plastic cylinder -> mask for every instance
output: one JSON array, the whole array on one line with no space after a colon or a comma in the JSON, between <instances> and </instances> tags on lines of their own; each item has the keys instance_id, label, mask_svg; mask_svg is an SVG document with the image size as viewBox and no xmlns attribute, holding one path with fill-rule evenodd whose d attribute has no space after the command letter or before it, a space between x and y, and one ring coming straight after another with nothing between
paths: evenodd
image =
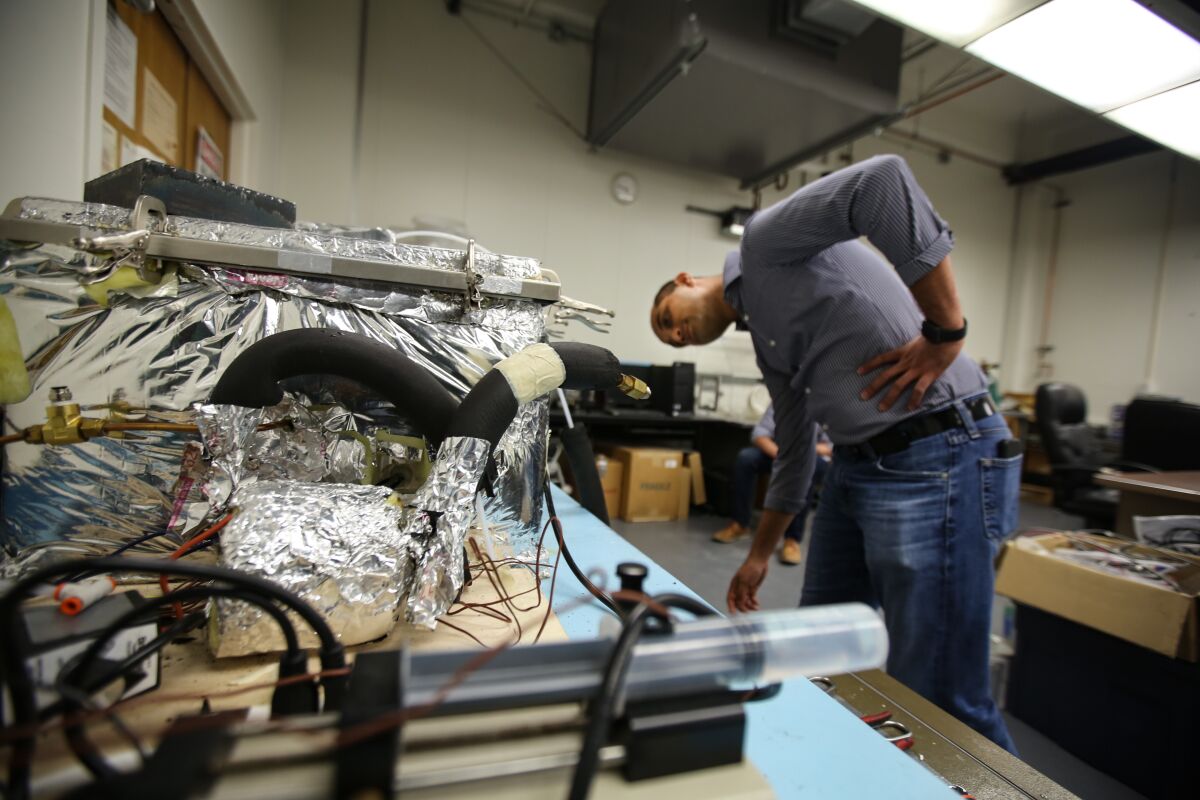
<instances>
[{"instance_id":1,"label":"plastic cylinder","mask_svg":"<svg viewBox=\"0 0 1200 800\"><path fill-rule=\"evenodd\" d=\"M726 683L768 683L802 676L829 675L882 667L889 651L886 629L878 613L865 604L855 603L758 612L730 617L708 617L677 624L672 635L643 637L635 648L628 679L631 694L635 686L701 678Z\"/></svg>"}]
</instances>

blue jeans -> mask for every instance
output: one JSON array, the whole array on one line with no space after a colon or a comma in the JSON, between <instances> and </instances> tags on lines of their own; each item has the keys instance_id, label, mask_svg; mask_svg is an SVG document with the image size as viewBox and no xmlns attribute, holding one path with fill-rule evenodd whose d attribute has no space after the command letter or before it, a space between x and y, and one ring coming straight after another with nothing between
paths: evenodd
<instances>
[{"instance_id":1,"label":"blue jeans","mask_svg":"<svg viewBox=\"0 0 1200 800\"><path fill-rule=\"evenodd\" d=\"M758 477L771 473L773 460L755 445L740 450L735 461L733 475L733 498L731 518L744 527L749 527L752 505ZM820 488L828 463L818 457L816 463L807 503L803 511L797 514L785 534L786 539L792 539L798 542L802 540L809 509L815 506Z\"/></svg>"},{"instance_id":2,"label":"blue jeans","mask_svg":"<svg viewBox=\"0 0 1200 800\"><path fill-rule=\"evenodd\" d=\"M825 482L809 548L801 606L858 601L881 607L890 641L887 673L1012 753L1016 750L989 690L989 643L995 558L1003 541L1016 527L1021 457L997 459L997 444L1009 437L1009 430L998 414L976 423L960 403L955 404L967 426L918 440L905 451L875 459L835 447L832 466Z\"/></svg>"}]
</instances>

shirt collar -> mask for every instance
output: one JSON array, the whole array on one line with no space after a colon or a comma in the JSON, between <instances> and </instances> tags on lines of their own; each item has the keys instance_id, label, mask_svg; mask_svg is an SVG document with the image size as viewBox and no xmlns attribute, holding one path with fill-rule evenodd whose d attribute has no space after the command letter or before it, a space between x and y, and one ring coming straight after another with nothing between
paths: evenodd
<instances>
[{"instance_id":1,"label":"shirt collar","mask_svg":"<svg viewBox=\"0 0 1200 800\"><path fill-rule=\"evenodd\" d=\"M724 300L734 308L738 315L736 322L736 328L740 330L747 330L746 316L743 306L741 293L742 283L742 270L740 250L733 250L726 255L723 272Z\"/></svg>"}]
</instances>

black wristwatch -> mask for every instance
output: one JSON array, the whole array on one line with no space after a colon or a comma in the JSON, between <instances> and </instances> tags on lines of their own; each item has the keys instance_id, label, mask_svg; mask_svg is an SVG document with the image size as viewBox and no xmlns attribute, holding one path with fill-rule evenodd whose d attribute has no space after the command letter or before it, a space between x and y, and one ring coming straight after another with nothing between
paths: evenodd
<instances>
[{"instance_id":1,"label":"black wristwatch","mask_svg":"<svg viewBox=\"0 0 1200 800\"><path fill-rule=\"evenodd\" d=\"M967 320L964 318L962 327L958 329L949 329L943 328L927 319L922 323L921 332L926 339L935 344L949 343L963 340L967 332Z\"/></svg>"}]
</instances>

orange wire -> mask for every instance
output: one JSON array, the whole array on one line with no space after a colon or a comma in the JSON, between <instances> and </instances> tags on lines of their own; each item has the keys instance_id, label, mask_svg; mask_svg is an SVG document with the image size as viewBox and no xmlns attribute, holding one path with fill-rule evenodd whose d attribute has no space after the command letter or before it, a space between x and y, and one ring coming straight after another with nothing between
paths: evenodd
<instances>
[{"instance_id":1,"label":"orange wire","mask_svg":"<svg viewBox=\"0 0 1200 800\"><path fill-rule=\"evenodd\" d=\"M186 542L168 556L172 560L177 560L199 544L215 535L232 519L236 512L229 512L226 516L204 531ZM169 580L164 572L159 577L159 584L163 594L167 594L170 590ZM176 618L181 618L184 613L181 604L175 603L173 607Z\"/></svg>"}]
</instances>

